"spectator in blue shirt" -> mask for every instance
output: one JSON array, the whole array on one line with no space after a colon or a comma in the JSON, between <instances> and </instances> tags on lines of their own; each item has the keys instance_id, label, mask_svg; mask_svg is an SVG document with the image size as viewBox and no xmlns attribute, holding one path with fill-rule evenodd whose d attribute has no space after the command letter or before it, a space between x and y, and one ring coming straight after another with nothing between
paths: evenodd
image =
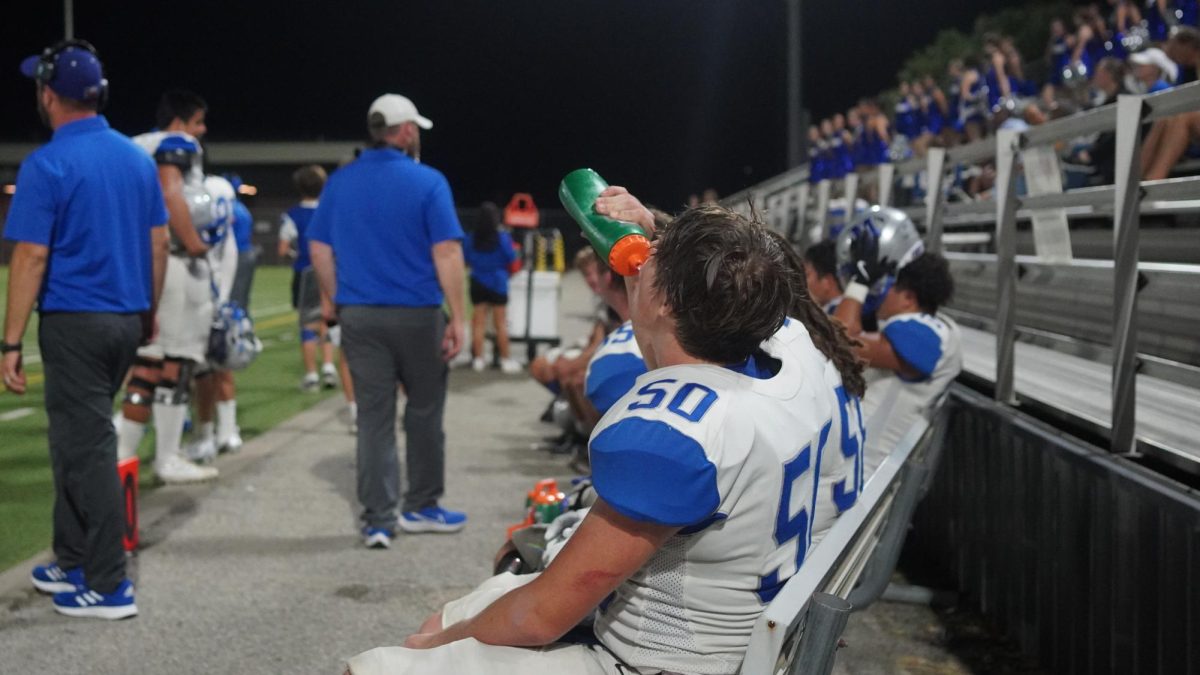
<instances>
[{"instance_id":1,"label":"spectator in blue shirt","mask_svg":"<svg viewBox=\"0 0 1200 675\"><path fill-rule=\"evenodd\" d=\"M38 111L54 133L51 141L28 156L21 166L4 230L5 238L16 243L11 258L0 367L5 388L22 395L28 384L21 362L22 340L35 302L40 315L39 340L45 378L45 399L55 491L53 546L56 562L34 568L31 581L38 590L52 593L55 610L70 616L116 619L137 615L133 586L126 575L124 501L117 471L117 440L111 420L112 404L140 344L150 338L153 312L162 288L168 247L167 216L154 162L129 139L113 130L99 113L108 85L95 49L83 41L66 41L24 60L21 73L37 82Z\"/></svg>"},{"instance_id":2,"label":"spectator in blue shirt","mask_svg":"<svg viewBox=\"0 0 1200 675\"><path fill-rule=\"evenodd\" d=\"M493 202L484 202L481 206L475 229L465 240L463 249L466 262L470 269L469 294L473 306L472 325L472 366L475 371L482 371L485 367L483 348L488 313L492 315L501 370L508 375L521 371L520 365L510 358L510 345L506 321L506 307L508 300L509 268L516 257L511 235L500 227L500 211Z\"/></svg>"},{"instance_id":3,"label":"spectator in blue shirt","mask_svg":"<svg viewBox=\"0 0 1200 675\"><path fill-rule=\"evenodd\" d=\"M388 548L396 526L408 532L456 532L466 525L467 515L442 508L438 502L444 491L444 443L443 418L447 389L447 362L459 353L464 341L462 232L447 179L438 171L420 163L420 129L431 129L432 122L419 114L411 100L393 93L378 97L368 110L368 128L374 145L329 178L309 230L311 259L323 293L334 300L358 404L357 459L359 501L363 504L364 538L367 547ZM400 476L395 438L397 384L404 385L408 396L405 412L407 489L400 504ZM448 326L442 306L449 306Z\"/></svg>"}]
</instances>

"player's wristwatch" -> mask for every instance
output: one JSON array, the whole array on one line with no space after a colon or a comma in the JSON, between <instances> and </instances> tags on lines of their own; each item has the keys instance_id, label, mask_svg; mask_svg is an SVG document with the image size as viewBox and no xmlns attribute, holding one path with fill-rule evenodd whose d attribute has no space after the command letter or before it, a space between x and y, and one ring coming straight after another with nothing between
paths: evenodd
<instances>
[{"instance_id":1,"label":"player's wristwatch","mask_svg":"<svg viewBox=\"0 0 1200 675\"><path fill-rule=\"evenodd\" d=\"M19 342L14 343L0 342L0 354L6 354L12 352L20 352L22 349L22 344Z\"/></svg>"}]
</instances>

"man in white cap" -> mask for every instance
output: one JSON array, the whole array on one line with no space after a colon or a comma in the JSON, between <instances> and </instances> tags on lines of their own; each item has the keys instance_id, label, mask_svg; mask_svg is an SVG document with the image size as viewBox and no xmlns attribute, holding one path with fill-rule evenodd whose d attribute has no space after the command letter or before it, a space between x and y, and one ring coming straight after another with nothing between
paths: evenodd
<instances>
[{"instance_id":1,"label":"man in white cap","mask_svg":"<svg viewBox=\"0 0 1200 675\"><path fill-rule=\"evenodd\" d=\"M1171 88L1178 78L1179 70L1178 65L1169 58L1163 50L1154 47L1130 55L1128 60L1133 66L1132 70L1137 82L1139 93L1145 93L1150 94Z\"/></svg>"},{"instance_id":2,"label":"man in white cap","mask_svg":"<svg viewBox=\"0 0 1200 675\"><path fill-rule=\"evenodd\" d=\"M336 318L342 327L342 345L357 392L358 412L357 451L358 497L363 506L363 539L370 548L388 548L397 526L407 532L456 532L466 524L466 515L440 507L438 501L444 491L444 443L443 416L447 387L447 362L459 353L464 342L462 230L447 180L439 171L419 163L420 130L433 127L408 98L388 93L375 100L368 110L368 126L373 146L329 178L309 228L311 260L323 293L334 299ZM408 480L402 503L395 427L397 383L403 384L408 395L404 418ZM441 306L445 301L449 308L449 324Z\"/></svg>"}]
</instances>

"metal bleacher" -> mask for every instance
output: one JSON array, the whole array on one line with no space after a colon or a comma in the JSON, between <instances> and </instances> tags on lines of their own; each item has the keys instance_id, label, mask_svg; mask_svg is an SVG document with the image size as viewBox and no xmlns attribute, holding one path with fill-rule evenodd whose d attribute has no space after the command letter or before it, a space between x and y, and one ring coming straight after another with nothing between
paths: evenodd
<instances>
[{"instance_id":1,"label":"metal bleacher","mask_svg":"<svg viewBox=\"0 0 1200 675\"><path fill-rule=\"evenodd\" d=\"M848 614L871 603L886 585L911 518L919 535L911 543L959 593L959 603L981 613L1054 673L1200 672L1200 596L1195 594L1195 551L1200 551L1200 491L1176 478L1200 475L1200 260L1187 252L1200 250L1200 177L1140 180L1142 128L1175 114L1200 110L1200 82L1147 96L1122 96L1114 104L1023 131L1006 130L974 144L928 151L928 156L810 185L806 167L799 167L726 198L725 205L746 215L756 211L799 247L830 236L835 202L849 215L861 196L887 206L900 189L924 186L925 204L904 208L923 229L927 248L947 255L956 284L956 299L946 309L961 325L965 368L931 434L915 428L867 484L859 503L840 518L756 623L742 673L829 673ZM1116 130L1116 185L1083 188L1018 190L1027 162L1044 177L1061 170L1049 145L1089 134ZM954 202L948 179L962 166L994 162L997 178L991 199ZM1153 249L1169 255L1150 260L1141 248L1141 215L1176 219L1153 233ZM1069 245L1084 237L1093 253L1101 237L1110 240L1109 255L1076 259ZM1033 255L1017 255L1020 238L1033 242Z\"/></svg>"},{"instance_id":2,"label":"metal bleacher","mask_svg":"<svg viewBox=\"0 0 1200 675\"><path fill-rule=\"evenodd\" d=\"M1114 454L1130 457L1149 456L1200 476L1200 355L1200 263L1146 261L1140 248L1141 215L1184 218L1176 227L1154 230L1155 247L1196 251L1200 236L1193 214L1200 213L1200 176L1140 181L1142 127L1178 113L1200 110L1200 82L1145 96L1124 96L1116 103L1021 131L1001 130L995 137L947 149L933 148L925 156L810 186L804 166L726 198L725 203L736 210L763 212L769 224L802 246L829 234L829 195L839 193L846 204L863 195L875 203L890 204L901 186L924 185L925 203L903 208L924 231L927 247L947 255L956 283L956 297L946 310L962 324L966 379L990 389L996 401L1038 411L1102 440ZM1116 185L1019 195L1023 166L1034 150L1086 135L1117 131ZM1095 260L1043 254L1035 216L1048 210L1059 212L1071 223L1071 240L1085 234L1093 249L1098 236L1110 239L1110 255ZM986 163L995 164L997 177L991 200L950 201L949 183L957 167ZM1017 240L1032 233L1034 255L1017 256ZM1112 224L1106 233L1095 229L1096 222Z\"/></svg>"}]
</instances>

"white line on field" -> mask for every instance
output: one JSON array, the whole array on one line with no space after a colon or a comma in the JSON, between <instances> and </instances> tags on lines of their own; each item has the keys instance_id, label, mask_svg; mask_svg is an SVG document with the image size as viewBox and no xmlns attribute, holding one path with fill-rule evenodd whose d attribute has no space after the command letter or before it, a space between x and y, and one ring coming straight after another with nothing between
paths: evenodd
<instances>
[{"instance_id":1,"label":"white line on field","mask_svg":"<svg viewBox=\"0 0 1200 675\"><path fill-rule=\"evenodd\" d=\"M25 407L23 408L18 408L2 414L0 414L0 422L5 422L14 421L28 416L34 414L34 409L30 407Z\"/></svg>"}]
</instances>

